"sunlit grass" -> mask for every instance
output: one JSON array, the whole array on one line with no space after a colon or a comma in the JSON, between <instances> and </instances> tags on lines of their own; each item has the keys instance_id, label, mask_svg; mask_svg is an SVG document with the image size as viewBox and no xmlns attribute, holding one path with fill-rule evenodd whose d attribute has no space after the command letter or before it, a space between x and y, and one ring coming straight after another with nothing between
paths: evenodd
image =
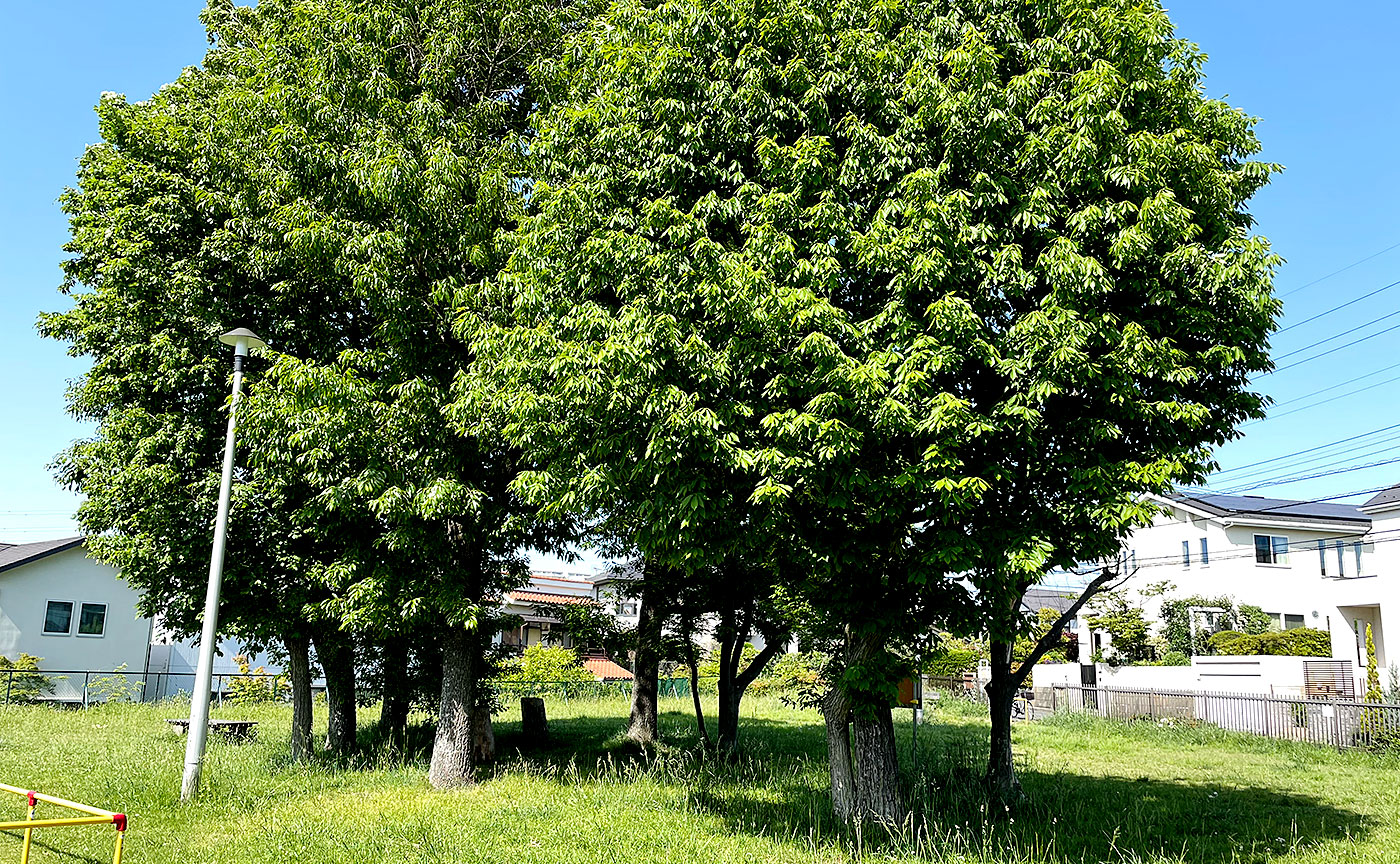
<instances>
[{"instance_id":1,"label":"sunlit grass","mask_svg":"<svg viewBox=\"0 0 1400 864\"><path fill-rule=\"evenodd\" d=\"M1018 727L1017 747L1029 803L1012 814L985 812L975 787L985 750L986 723L977 709L946 705L920 731L916 758L906 711L896 732L915 817L893 836L843 830L830 821L820 716L764 698L745 700L743 757L729 763L705 757L685 701L663 703L663 747L640 754L621 740L627 705L621 700L548 700L552 745L533 752L518 751L518 709L498 716L500 760L474 789L437 793L426 787L426 751L432 730L419 726L411 737L418 749L403 758L370 745L348 765L288 763L284 752L290 717L285 706L225 706L217 715L259 721L259 739L251 744L212 743L199 804L177 804L183 741L163 721L182 714L183 706L112 705L81 712L32 707L0 709L0 780L127 812L132 818L127 847L130 862L458 861L567 862L643 861L760 862L873 860L1053 864L1073 862L1377 862L1400 862L1400 765L1394 758L1333 751L1198 728L1174 729L1069 716ZM110 859L111 828L82 828L45 831L33 862ZM0 857L19 854L17 837L0 837ZM22 817L21 800L0 801L0 815Z\"/></svg>"}]
</instances>

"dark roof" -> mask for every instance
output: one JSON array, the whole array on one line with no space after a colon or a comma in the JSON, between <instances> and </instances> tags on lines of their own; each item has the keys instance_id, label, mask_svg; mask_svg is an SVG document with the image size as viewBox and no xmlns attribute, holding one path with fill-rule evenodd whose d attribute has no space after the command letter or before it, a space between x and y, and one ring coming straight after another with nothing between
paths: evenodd
<instances>
[{"instance_id":1,"label":"dark roof","mask_svg":"<svg viewBox=\"0 0 1400 864\"><path fill-rule=\"evenodd\" d=\"M84 538L80 537L72 537L62 539L23 544L0 544L0 572L19 566L80 545Z\"/></svg>"},{"instance_id":2,"label":"dark roof","mask_svg":"<svg viewBox=\"0 0 1400 864\"><path fill-rule=\"evenodd\" d=\"M1370 517L1354 505L1269 498L1247 495L1205 494L1179 494L1172 498L1216 516L1242 516L1265 521L1287 521L1300 519L1314 521L1360 523L1370 525Z\"/></svg>"},{"instance_id":3,"label":"dark roof","mask_svg":"<svg viewBox=\"0 0 1400 864\"><path fill-rule=\"evenodd\" d=\"M1364 508L1379 507L1400 503L1400 484L1381 491L1365 502L1360 506Z\"/></svg>"}]
</instances>

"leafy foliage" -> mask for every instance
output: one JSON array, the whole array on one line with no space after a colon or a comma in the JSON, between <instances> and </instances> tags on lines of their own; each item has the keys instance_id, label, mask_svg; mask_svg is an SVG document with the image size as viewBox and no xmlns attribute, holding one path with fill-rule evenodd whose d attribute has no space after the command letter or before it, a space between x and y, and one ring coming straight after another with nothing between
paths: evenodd
<instances>
[{"instance_id":1,"label":"leafy foliage","mask_svg":"<svg viewBox=\"0 0 1400 864\"><path fill-rule=\"evenodd\" d=\"M0 655L0 673L4 678L5 695L4 700L6 704L13 703L24 704L38 701L45 695L51 692L52 678L38 671L42 658L22 652L14 660L5 655Z\"/></svg>"},{"instance_id":2,"label":"leafy foliage","mask_svg":"<svg viewBox=\"0 0 1400 864\"><path fill-rule=\"evenodd\" d=\"M1328 631L1309 628L1296 628L1289 630L1275 631L1251 635L1228 631L1215 634L1212 638L1212 647L1216 653L1227 655L1270 655L1316 657L1332 657L1331 635Z\"/></svg>"},{"instance_id":3,"label":"leafy foliage","mask_svg":"<svg viewBox=\"0 0 1400 864\"><path fill-rule=\"evenodd\" d=\"M502 663L498 679L505 683L537 683L592 682L596 680L581 664L577 654L573 649L555 646L535 645L526 648L517 658L509 659Z\"/></svg>"},{"instance_id":4,"label":"leafy foliage","mask_svg":"<svg viewBox=\"0 0 1400 864\"><path fill-rule=\"evenodd\" d=\"M1093 629L1101 629L1111 636L1111 646L1103 658L1113 665L1121 665L1153 660L1155 654L1149 635L1150 624L1142 609L1129 603L1126 597L1120 592L1109 592L1092 602L1092 613L1086 617L1087 624Z\"/></svg>"}]
</instances>

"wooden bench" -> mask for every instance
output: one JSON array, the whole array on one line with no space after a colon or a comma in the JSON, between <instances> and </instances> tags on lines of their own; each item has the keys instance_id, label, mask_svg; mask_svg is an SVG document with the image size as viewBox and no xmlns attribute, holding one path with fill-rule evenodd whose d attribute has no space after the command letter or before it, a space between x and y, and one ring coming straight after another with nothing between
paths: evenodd
<instances>
[{"instance_id":1,"label":"wooden bench","mask_svg":"<svg viewBox=\"0 0 1400 864\"><path fill-rule=\"evenodd\" d=\"M210 730L222 736L227 740L235 742L250 741L256 738L257 721L246 721L210 719L207 724ZM168 719L165 721L182 734L187 734L190 723L189 719Z\"/></svg>"}]
</instances>

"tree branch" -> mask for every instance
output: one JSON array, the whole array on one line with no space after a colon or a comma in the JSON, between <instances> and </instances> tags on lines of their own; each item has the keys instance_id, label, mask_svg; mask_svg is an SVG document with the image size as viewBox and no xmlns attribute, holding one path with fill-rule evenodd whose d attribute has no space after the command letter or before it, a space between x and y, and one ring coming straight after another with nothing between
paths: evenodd
<instances>
[{"instance_id":1,"label":"tree branch","mask_svg":"<svg viewBox=\"0 0 1400 864\"><path fill-rule=\"evenodd\" d=\"M1097 577L1090 582L1075 601L1061 614L1047 631L1038 639L1034 648L1027 658L1012 671L1011 676L1013 689L1021 686L1032 669L1059 640L1064 629L1089 600L1108 589L1109 585L1122 575L1118 569L1105 566Z\"/></svg>"}]
</instances>

